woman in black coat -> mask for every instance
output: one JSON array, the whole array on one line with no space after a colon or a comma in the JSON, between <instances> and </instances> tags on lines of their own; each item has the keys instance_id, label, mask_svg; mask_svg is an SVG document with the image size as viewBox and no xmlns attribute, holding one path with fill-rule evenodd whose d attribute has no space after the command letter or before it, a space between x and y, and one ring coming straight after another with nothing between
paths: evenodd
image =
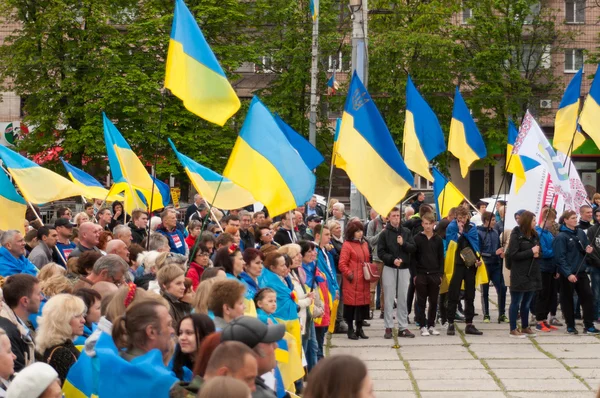
<instances>
[{"instance_id":1,"label":"woman in black coat","mask_svg":"<svg viewBox=\"0 0 600 398\"><path fill-rule=\"evenodd\" d=\"M510 236L507 256L506 267L511 271L510 282L511 303L509 309L510 337L516 338L535 337L535 333L529 326L528 319L531 302L537 291L541 289L541 273L539 264L540 252L539 237L535 230L536 222L535 214L525 210L521 215L519 221L519 226L514 228ZM517 329L517 316L520 310L521 317L521 330Z\"/></svg>"}]
</instances>

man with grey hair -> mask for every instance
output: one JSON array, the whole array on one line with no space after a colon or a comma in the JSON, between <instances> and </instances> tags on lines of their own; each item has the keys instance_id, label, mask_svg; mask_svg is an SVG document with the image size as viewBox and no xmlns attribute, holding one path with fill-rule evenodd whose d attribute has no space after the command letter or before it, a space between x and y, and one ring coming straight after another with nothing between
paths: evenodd
<instances>
[{"instance_id":1,"label":"man with grey hair","mask_svg":"<svg viewBox=\"0 0 600 398\"><path fill-rule=\"evenodd\" d=\"M132 232L130 227L125 225L118 225L113 229L113 233L114 239L123 241L128 248L131 244L132 242Z\"/></svg>"},{"instance_id":2,"label":"man with grey hair","mask_svg":"<svg viewBox=\"0 0 600 398\"><path fill-rule=\"evenodd\" d=\"M106 254L116 254L128 263L129 263L129 255L130 253L126 243L119 239L113 239L107 243L106 250Z\"/></svg>"},{"instance_id":3,"label":"man with grey hair","mask_svg":"<svg viewBox=\"0 0 600 398\"><path fill-rule=\"evenodd\" d=\"M333 220L337 221L340 225L341 229L341 235L344 236L344 233L348 218L345 214L345 205L340 202L336 202L332 207L332 217L328 220Z\"/></svg>"},{"instance_id":4,"label":"man with grey hair","mask_svg":"<svg viewBox=\"0 0 600 398\"><path fill-rule=\"evenodd\" d=\"M187 226L190 219L193 215L200 211L200 205L204 203L202 196L199 194L195 194L194 197L194 203L189 206L186 210L186 211L184 219L184 225L186 225ZM202 219L202 217L199 218Z\"/></svg>"},{"instance_id":5,"label":"man with grey hair","mask_svg":"<svg viewBox=\"0 0 600 398\"><path fill-rule=\"evenodd\" d=\"M0 242L2 246L0 249L0 275L5 278L12 275L22 273L33 275L37 275L37 269L25 256L25 243L23 235L17 230L8 230L2 234Z\"/></svg>"},{"instance_id":6,"label":"man with grey hair","mask_svg":"<svg viewBox=\"0 0 600 398\"><path fill-rule=\"evenodd\" d=\"M149 238L150 240L148 248L148 251L166 252L170 251L169 241L165 236L158 233L151 233ZM146 248L146 241L143 242L143 247Z\"/></svg>"},{"instance_id":7,"label":"man with grey hair","mask_svg":"<svg viewBox=\"0 0 600 398\"><path fill-rule=\"evenodd\" d=\"M85 278L81 278L81 280L74 285L73 290L75 291L83 287L88 287L88 288L101 281L109 282L119 286L124 282L124 278L128 268L128 264L119 256L115 254L108 254L98 259L94 265L91 274Z\"/></svg>"},{"instance_id":8,"label":"man with grey hair","mask_svg":"<svg viewBox=\"0 0 600 398\"><path fill-rule=\"evenodd\" d=\"M412 218L415 213L415 211L413 207L409 206L407 206L404 211L404 222L407 221L408 221Z\"/></svg>"},{"instance_id":9,"label":"man with grey hair","mask_svg":"<svg viewBox=\"0 0 600 398\"><path fill-rule=\"evenodd\" d=\"M241 240L244 248L255 248L255 233L251 225L252 223L252 213L246 210L239 211L240 227L239 231Z\"/></svg>"},{"instance_id":10,"label":"man with grey hair","mask_svg":"<svg viewBox=\"0 0 600 398\"><path fill-rule=\"evenodd\" d=\"M91 222L85 222L80 225L79 231L79 243L76 249L71 252L69 258L78 257L84 252L92 250L97 251L100 250L96 247L99 243L99 238L103 228L98 228L98 225Z\"/></svg>"}]
</instances>

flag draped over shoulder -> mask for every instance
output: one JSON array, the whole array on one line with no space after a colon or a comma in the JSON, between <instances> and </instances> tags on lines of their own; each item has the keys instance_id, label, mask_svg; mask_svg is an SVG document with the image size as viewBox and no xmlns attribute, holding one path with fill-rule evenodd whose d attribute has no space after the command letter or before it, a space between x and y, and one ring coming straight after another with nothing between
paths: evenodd
<instances>
[{"instance_id":1,"label":"flag draped over shoulder","mask_svg":"<svg viewBox=\"0 0 600 398\"><path fill-rule=\"evenodd\" d=\"M71 180L77 185L81 186L86 192L83 196L89 199L93 199L97 198L102 199L106 198L106 202L110 202L118 200L123 200L123 197L116 195L108 196L109 190L104 187L100 182L90 175L82 170L70 164L62 158L61 159L62 163L66 170Z\"/></svg>"},{"instance_id":2,"label":"flag draped over shoulder","mask_svg":"<svg viewBox=\"0 0 600 398\"><path fill-rule=\"evenodd\" d=\"M452 182L448 181L444 175L435 167L432 168L434 180L433 185L434 197L440 218L446 217L451 209L459 206L465 198L465 197Z\"/></svg>"},{"instance_id":3,"label":"flag draped over shoulder","mask_svg":"<svg viewBox=\"0 0 600 398\"><path fill-rule=\"evenodd\" d=\"M588 95L585 100L583 108L580 115L579 123L585 132L587 134L591 137L598 148L600 148L600 64L599 64Z\"/></svg>"},{"instance_id":4,"label":"flag draped over shoulder","mask_svg":"<svg viewBox=\"0 0 600 398\"><path fill-rule=\"evenodd\" d=\"M308 167L300 154L288 140L272 114L258 98L254 97L251 103L245 120L224 171L223 176L249 191L256 200L264 204L268 209L270 214L278 215L302 205L311 198L314 192L316 177Z\"/></svg>"},{"instance_id":5,"label":"flag draped over shoulder","mask_svg":"<svg viewBox=\"0 0 600 398\"><path fill-rule=\"evenodd\" d=\"M585 137L579 132L577 132L578 116L580 101L580 94L583 70L581 68L572 79L567 88L559 105L555 120L555 126L553 140L553 147L567 155L569 155L584 143ZM571 147L571 141L573 144Z\"/></svg>"},{"instance_id":6,"label":"flag draped over shoulder","mask_svg":"<svg viewBox=\"0 0 600 398\"><path fill-rule=\"evenodd\" d=\"M203 35L195 19L185 4L182 0L176 0L174 16L168 51L166 66L165 85L172 93L183 101L184 105L189 111L210 122L223 126L229 118L235 114L240 108L240 101L224 73L219 63Z\"/></svg>"},{"instance_id":7,"label":"flag draped over shoulder","mask_svg":"<svg viewBox=\"0 0 600 398\"><path fill-rule=\"evenodd\" d=\"M257 202L252 195L246 190L230 180L207 168L199 164L190 158L177 151L176 147L170 138L168 140L179 161L183 167L195 188L209 203L218 208L227 210L238 209Z\"/></svg>"},{"instance_id":8,"label":"flag draped over shoulder","mask_svg":"<svg viewBox=\"0 0 600 398\"><path fill-rule=\"evenodd\" d=\"M27 203L16 191L16 190L6 174L0 170L0 209L2 209L2 217L0 217L0 230L6 231L9 230L17 230L24 234L25 215L27 210Z\"/></svg>"},{"instance_id":9,"label":"flag draped over shoulder","mask_svg":"<svg viewBox=\"0 0 600 398\"><path fill-rule=\"evenodd\" d=\"M433 178L429 170L431 161L439 154L446 150L443 132L436 115L418 91L409 75L406 88L406 113L403 142L404 150L404 158L409 169L432 182Z\"/></svg>"},{"instance_id":10,"label":"flag draped over shoulder","mask_svg":"<svg viewBox=\"0 0 600 398\"><path fill-rule=\"evenodd\" d=\"M405 195L412 185L414 179L399 153L387 127L376 106L357 74L354 72L345 104L340 127L334 145L334 165L346 171L350 179L367 199L373 208L381 214L387 214ZM383 187L386 192L384 196L381 191Z\"/></svg>"},{"instance_id":11,"label":"flag draped over shoulder","mask_svg":"<svg viewBox=\"0 0 600 398\"><path fill-rule=\"evenodd\" d=\"M65 198L84 195L85 190L64 177L54 172L40 166L5 146L0 145L0 157L9 173L18 187L25 200L37 204L43 204Z\"/></svg>"},{"instance_id":12,"label":"flag draped over shoulder","mask_svg":"<svg viewBox=\"0 0 600 398\"><path fill-rule=\"evenodd\" d=\"M482 137L458 88L456 88L453 112L448 143L448 149L453 155L459 159L462 177L465 178L468 173L470 165L477 160L487 156L487 151Z\"/></svg>"}]
</instances>

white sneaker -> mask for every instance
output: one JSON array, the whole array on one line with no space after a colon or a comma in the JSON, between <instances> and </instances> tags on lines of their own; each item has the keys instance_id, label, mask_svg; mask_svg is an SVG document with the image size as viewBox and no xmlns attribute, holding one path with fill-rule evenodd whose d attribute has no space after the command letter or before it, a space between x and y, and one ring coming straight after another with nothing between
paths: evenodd
<instances>
[{"instance_id":1,"label":"white sneaker","mask_svg":"<svg viewBox=\"0 0 600 398\"><path fill-rule=\"evenodd\" d=\"M420 332L422 337L423 336L430 336L430 334L426 327L421 327Z\"/></svg>"},{"instance_id":2,"label":"white sneaker","mask_svg":"<svg viewBox=\"0 0 600 398\"><path fill-rule=\"evenodd\" d=\"M428 330L428 331L430 335L434 335L435 336L440 335L440 331L439 333L434 327L430 327Z\"/></svg>"},{"instance_id":3,"label":"white sneaker","mask_svg":"<svg viewBox=\"0 0 600 398\"><path fill-rule=\"evenodd\" d=\"M450 323L446 322L444 323L443 323L441 327L446 330L448 329L449 324Z\"/></svg>"}]
</instances>

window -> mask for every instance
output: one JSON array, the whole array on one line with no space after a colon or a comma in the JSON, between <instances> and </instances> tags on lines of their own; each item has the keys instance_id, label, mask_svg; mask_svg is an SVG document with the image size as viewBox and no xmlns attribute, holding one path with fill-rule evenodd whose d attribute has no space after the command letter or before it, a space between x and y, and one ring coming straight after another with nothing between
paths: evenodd
<instances>
[{"instance_id":1,"label":"window","mask_svg":"<svg viewBox=\"0 0 600 398\"><path fill-rule=\"evenodd\" d=\"M551 61L550 46L524 44L522 50L521 56L519 60L517 55L519 71L523 72L532 71L538 68L547 69L551 67Z\"/></svg>"},{"instance_id":2,"label":"window","mask_svg":"<svg viewBox=\"0 0 600 398\"><path fill-rule=\"evenodd\" d=\"M423 177L413 172L414 178L413 188L419 190L432 190L433 188L433 184L429 181Z\"/></svg>"},{"instance_id":3,"label":"window","mask_svg":"<svg viewBox=\"0 0 600 398\"><path fill-rule=\"evenodd\" d=\"M585 4L586 4L585 0L566 0L565 3L565 22L573 24L581 24L585 23Z\"/></svg>"},{"instance_id":4,"label":"window","mask_svg":"<svg viewBox=\"0 0 600 398\"><path fill-rule=\"evenodd\" d=\"M273 58L270 56L262 56L259 63L255 65L255 69L256 73L272 73L274 72L273 65Z\"/></svg>"},{"instance_id":5,"label":"window","mask_svg":"<svg viewBox=\"0 0 600 398\"><path fill-rule=\"evenodd\" d=\"M538 2L531 5L529 14L525 17L524 23L527 24L532 24L537 17L539 17L541 9L541 5L540 2Z\"/></svg>"},{"instance_id":6,"label":"window","mask_svg":"<svg viewBox=\"0 0 600 398\"><path fill-rule=\"evenodd\" d=\"M462 24L468 24L469 22L468 20L472 18L473 18L473 10L470 8L466 7L465 8L463 4L462 13Z\"/></svg>"},{"instance_id":7,"label":"window","mask_svg":"<svg viewBox=\"0 0 600 398\"><path fill-rule=\"evenodd\" d=\"M584 59L583 49L565 49L565 65L564 69L565 73L575 73L583 67Z\"/></svg>"},{"instance_id":8,"label":"window","mask_svg":"<svg viewBox=\"0 0 600 398\"><path fill-rule=\"evenodd\" d=\"M336 55L330 55L327 61L328 69L327 71L331 73L335 71L338 72L350 71L350 58L341 51Z\"/></svg>"}]
</instances>

